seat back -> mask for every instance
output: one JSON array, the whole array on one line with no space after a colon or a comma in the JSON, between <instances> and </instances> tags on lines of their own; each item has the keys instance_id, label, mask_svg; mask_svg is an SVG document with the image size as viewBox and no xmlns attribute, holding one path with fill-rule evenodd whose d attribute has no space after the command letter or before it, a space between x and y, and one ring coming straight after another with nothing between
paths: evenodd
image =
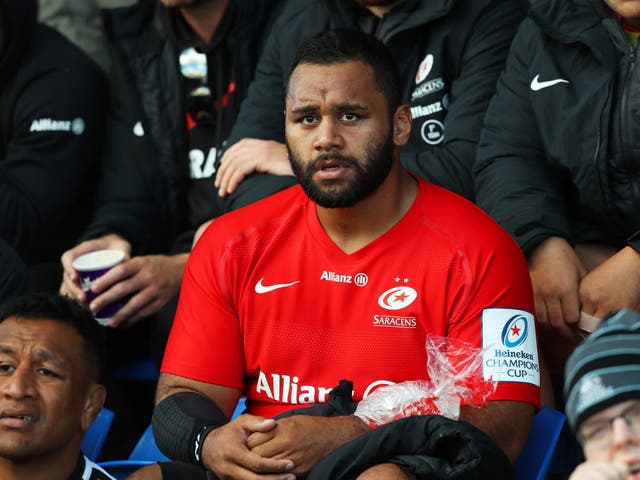
<instances>
[{"instance_id":1,"label":"seat back","mask_svg":"<svg viewBox=\"0 0 640 480\"><path fill-rule=\"evenodd\" d=\"M81 446L82 451L86 457L93 461L97 460L114 419L115 413L107 408L102 408L98 415L89 428L84 434L83 440Z\"/></svg>"},{"instance_id":2,"label":"seat back","mask_svg":"<svg viewBox=\"0 0 640 480\"><path fill-rule=\"evenodd\" d=\"M131 452L129 458L124 460L117 460L102 462L99 465L117 480L123 480L136 470L152 463L170 460L158 449L153 436L151 424L145 430Z\"/></svg>"},{"instance_id":3,"label":"seat back","mask_svg":"<svg viewBox=\"0 0 640 480\"><path fill-rule=\"evenodd\" d=\"M243 413L246 409L246 397L241 397L238 401L230 420L232 420L236 418Z\"/></svg>"},{"instance_id":4,"label":"seat back","mask_svg":"<svg viewBox=\"0 0 640 480\"><path fill-rule=\"evenodd\" d=\"M143 433L129 456L129 460L138 461L167 461L169 460L158 448L154 439L151 425L149 425Z\"/></svg>"},{"instance_id":5,"label":"seat back","mask_svg":"<svg viewBox=\"0 0 640 480\"><path fill-rule=\"evenodd\" d=\"M132 472L146 465L157 462L170 461L158 448L154 438L151 424L145 430L134 447L128 459L102 462L99 465L115 478L118 480L124 479ZM245 408L245 399L244 397L239 400L234 412L231 419L235 418L243 412Z\"/></svg>"},{"instance_id":6,"label":"seat back","mask_svg":"<svg viewBox=\"0 0 640 480\"><path fill-rule=\"evenodd\" d=\"M514 466L515 480L543 480L549 467L552 457L560 436L561 431L566 419L564 414L553 409L543 406L535 416L531 431L524 449Z\"/></svg>"}]
</instances>

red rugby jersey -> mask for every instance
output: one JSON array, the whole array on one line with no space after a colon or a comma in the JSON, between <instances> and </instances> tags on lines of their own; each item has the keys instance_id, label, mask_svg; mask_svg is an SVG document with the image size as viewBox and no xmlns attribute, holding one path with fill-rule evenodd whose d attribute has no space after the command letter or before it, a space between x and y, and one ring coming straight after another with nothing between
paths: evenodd
<instances>
[{"instance_id":1,"label":"red rugby jersey","mask_svg":"<svg viewBox=\"0 0 640 480\"><path fill-rule=\"evenodd\" d=\"M484 375L500 382L492 400L522 400L539 406L538 354L533 316L533 298L526 261L513 239L477 206L442 188L420 181L418 196L409 211L392 229L354 253L346 254L331 241L317 219L316 207L298 185L215 220L198 242L190 256L183 280L178 310L166 350L162 371L196 380L244 389L250 413L269 417L289 409L325 401L330 390L344 378L354 381L354 400L360 400L381 385L427 378L425 340L427 333L454 337L484 348Z\"/></svg>"}]
</instances>

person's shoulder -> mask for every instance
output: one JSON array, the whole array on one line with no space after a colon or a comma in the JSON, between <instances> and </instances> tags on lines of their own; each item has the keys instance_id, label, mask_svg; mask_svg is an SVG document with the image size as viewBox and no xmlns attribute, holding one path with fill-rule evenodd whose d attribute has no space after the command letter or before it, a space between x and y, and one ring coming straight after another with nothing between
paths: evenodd
<instances>
[{"instance_id":1,"label":"person's shoulder","mask_svg":"<svg viewBox=\"0 0 640 480\"><path fill-rule=\"evenodd\" d=\"M601 23L601 18L596 9L595 2L590 2L571 0L531 0L530 5L528 18L536 25L548 32L564 32L570 31L581 32L585 32Z\"/></svg>"},{"instance_id":2,"label":"person's shoulder","mask_svg":"<svg viewBox=\"0 0 640 480\"><path fill-rule=\"evenodd\" d=\"M37 22L34 27L30 46L26 53L21 65L31 65L31 68L41 71L56 70L67 72L71 72L76 75L80 75L79 80L91 79L106 79L105 75L99 66L91 57L53 28L41 23Z\"/></svg>"},{"instance_id":3,"label":"person's shoulder","mask_svg":"<svg viewBox=\"0 0 640 480\"><path fill-rule=\"evenodd\" d=\"M216 230L223 230L230 234L238 233L247 229L255 227L264 222L272 223L276 219L289 215L303 207L309 201L308 198L300 186L295 185L273 194L255 202L233 211L227 213L217 218L214 222Z\"/></svg>"},{"instance_id":4,"label":"person's shoulder","mask_svg":"<svg viewBox=\"0 0 640 480\"><path fill-rule=\"evenodd\" d=\"M280 12L276 22L284 26L290 24L300 24L306 22L321 22L326 13L326 3L322 0L281 0Z\"/></svg>"},{"instance_id":5,"label":"person's shoulder","mask_svg":"<svg viewBox=\"0 0 640 480\"><path fill-rule=\"evenodd\" d=\"M152 24L156 13L156 9L166 8L156 0L137 0L134 4L126 6L107 8L102 10L105 33L108 39L112 42L117 42L129 38L136 38L140 36L140 32Z\"/></svg>"},{"instance_id":6,"label":"person's shoulder","mask_svg":"<svg viewBox=\"0 0 640 480\"><path fill-rule=\"evenodd\" d=\"M424 202L423 206L425 214L431 224L447 234L451 238L456 238L462 243L478 244L478 240L489 242L497 241L510 243L514 243L512 237L486 212L474 203L451 191L428 182L421 181Z\"/></svg>"}]
</instances>

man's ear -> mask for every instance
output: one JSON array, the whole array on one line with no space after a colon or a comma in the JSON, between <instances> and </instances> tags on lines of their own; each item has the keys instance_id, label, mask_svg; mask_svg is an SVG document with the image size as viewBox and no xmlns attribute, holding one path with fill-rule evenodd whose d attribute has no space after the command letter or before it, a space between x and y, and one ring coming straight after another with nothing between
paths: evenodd
<instances>
[{"instance_id":1,"label":"man's ear","mask_svg":"<svg viewBox=\"0 0 640 480\"><path fill-rule=\"evenodd\" d=\"M411 113L409 105L403 104L398 106L393 116L393 137L394 145L398 147L404 146L409 140L411 132Z\"/></svg>"},{"instance_id":2,"label":"man's ear","mask_svg":"<svg viewBox=\"0 0 640 480\"><path fill-rule=\"evenodd\" d=\"M81 418L82 430L86 432L101 410L104 404L106 396L106 388L100 384L92 384L88 390Z\"/></svg>"}]
</instances>

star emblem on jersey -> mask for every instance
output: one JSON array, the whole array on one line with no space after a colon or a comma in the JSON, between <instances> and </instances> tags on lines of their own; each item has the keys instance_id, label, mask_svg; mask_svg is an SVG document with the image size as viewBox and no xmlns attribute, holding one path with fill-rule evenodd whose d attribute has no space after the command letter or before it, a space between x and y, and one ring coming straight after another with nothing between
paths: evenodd
<instances>
[{"instance_id":1,"label":"star emblem on jersey","mask_svg":"<svg viewBox=\"0 0 640 480\"><path fill-rule=\"evenodd\" d=\"M389 310L399 310L412 304L417 299L417 292L413 288L406 286L398 286L387 290L380 295L378 299L378 305L383 308Z\"/></svg>"},{"instance_id":2,"label":"star emblem on jersey","mask_svg":"<svg viewBox=\"0 0 640 480\"><path fill-rule=\"evenodd\" d=\"M255 284L255 292L259 294L263 294L271 292L280 289L289 287L294 285L300 283L300 280L288 283L273 284L269 285L264 285L263 282L264 278L262 278Z\"/></svg>"}]
</instances>

